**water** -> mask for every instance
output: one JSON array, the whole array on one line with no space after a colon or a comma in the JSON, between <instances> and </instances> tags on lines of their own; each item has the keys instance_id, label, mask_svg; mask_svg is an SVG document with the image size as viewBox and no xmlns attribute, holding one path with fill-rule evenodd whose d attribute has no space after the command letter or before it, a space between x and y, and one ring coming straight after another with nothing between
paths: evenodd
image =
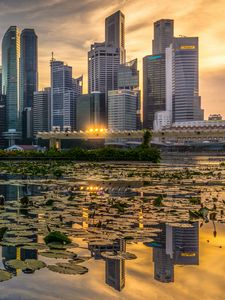
<instances>
[{"instance_id":1,"label":"water","mask_svg":"<svg viewBox=\"0 0 225 300\"><path fill-rule=\"evenodd\" d=\"M225 167L220 164L221 158L210 159L206 157L193 157L186 159L166 159L158 166L142 164L70 164L63 168L65 172L63 179L42 178L29 176L22 179L19 175L2 176L0 182L0 194L4 195L5 202L0 211L1 227L8 226L0 251L1 268L9 271L12 275L12 279L0 283L0 299L36 299L66 299L155 299L160 300L189 299L223 299L225 292L224 280L225 266L225 232L223 211L225 198ZM47 225L52 230L60 230L68 234L74 242L74 248L66 249L84 259L79 265L87 268L88 272L82 275L67 275L51 271L47 266L59 263L67 263L69 259L58 259L46 257L43 253L50 250L44 247L43 237L48 234ZM15 259L22 261L29 258L46 262L46 267L32 273L11 267L6 263ZM196 211L200 210L200 203L209 209L207 219L193 219L190 225L189 210ZM119 251L133 254L138 258L129 260L119 258ZM26 208L21 205L20 200L26 194L33 203ZM157 206L152 203L159 195L163 195L162 206ZM44 204L49 199L54 199L54 204L50 206ZM2 173L10 172L5 166L1 168ZM119 207L118 203L127 203L128 207ZM112 253L118 255L111 257ZM110 252L106 256L105 251Z\"/></svg>"}]
</instances>

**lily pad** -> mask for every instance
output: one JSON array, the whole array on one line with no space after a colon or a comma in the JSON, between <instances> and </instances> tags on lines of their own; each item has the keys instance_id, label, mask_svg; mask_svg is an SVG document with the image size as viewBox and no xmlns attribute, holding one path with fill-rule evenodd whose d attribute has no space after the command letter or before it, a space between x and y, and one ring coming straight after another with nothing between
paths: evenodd
<instances>
[{"instance_id":1,"label":"lily pad","mask_svg":"<svg viewBox=\"0 0 225 300\"><path fill-rule=\"evenodd\" d=\"M79 265L73 264L67 263L69 264L62 264L60 263L56 265L50 265L49 264L48 269L54 272L60 273L60 274L77 275L82 275L88 272L88 268Z\"/></svg>"},{"instance_id":2,"label":"lily pad","mask_svg":"<svg viewBox=\"0 0 225 300\"><path fill-rule=\"evenodd\" d=\"M5 270L0 269L0 282L6 281L11 279L12 278L12 274L9 272Z\"/></svg>"},{"instance_id":3,"label":"lily pad","mask_svg":"<svg viewBox=\"0 0 225 300\"><path fill-rule=\"evenodd\" d=\"M19 260L15 259L16 260L10 260L6 262L6 265L12 268L17 269L27 270L28 269L34 271L38 270L47 266L46 265L44 262L38 260L32 259L28 259L24 261Z\"/></svg>"},{"instance_id":4,"label":"lily pad","mask_svg":"<svg viewBox=\"0 0 225 300\"><path fill-rule=\"evenodd\" d=\"M39 254L42 256L50 258L61 259L73 259L77 257L77 254L73 253L74 252L64 251L56 250L52 250L50 251L40 252Z\"/></svg>"}]
</instances>

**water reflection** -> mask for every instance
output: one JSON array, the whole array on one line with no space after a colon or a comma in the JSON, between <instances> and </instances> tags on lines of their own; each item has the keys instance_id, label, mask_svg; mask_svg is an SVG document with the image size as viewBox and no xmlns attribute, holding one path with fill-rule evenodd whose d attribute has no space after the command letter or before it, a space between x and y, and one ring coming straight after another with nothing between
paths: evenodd
<instances>
[{"instance_id":1,"label":"water reflection","mask_svg":"<svg viewBox=\"0 0 225 300\"><path fill-rule=\"evenodd\" d=\"M174 265L199 265L199 222L195 222L189 227L182 227L182 224L177 226L172 226L168 224L160 224L161 232L156 240L156 242L152 244L153 248L154 275L155 279L161 282L174 282Z\"/></svg>"}]
</instances>

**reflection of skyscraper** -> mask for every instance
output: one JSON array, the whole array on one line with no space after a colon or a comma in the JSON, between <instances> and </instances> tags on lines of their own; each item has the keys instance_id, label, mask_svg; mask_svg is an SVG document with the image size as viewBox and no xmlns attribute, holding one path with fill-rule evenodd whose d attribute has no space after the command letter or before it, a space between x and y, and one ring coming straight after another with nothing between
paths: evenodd
<instances>
[{"instance_id":1,"label":"reflection of skyscraper","mask_svg":"<svg viewBox=\"0 0 225 300\"><path fill-rule=\"evenodd\" d=\"M125 18L124 14L120 11L118 11L105 19L105 40L106 44L112 45L116 48L118 48L120 52L120 63L125 63L126 59L125 44Z\"/></svg>"},{"instance_id":2,"label":"reflection of skyscraper","mask_svg":"<svg viewBox=\"0 0 225 300\"><path fill-rule=\"evenodd\" d=\"M174 280L174 263L171 257L167 254L166 255L166 250L161 248L155 247L154 246L153 250L154 274L154 278L159 281L164 282L173 282Z\"/></svg>"},{"instance_id":3,"label":"reflection of skyscraper","mask_svg":"<svg viewBox=\"0 0 225 300\"><path fill-rule=\"evenodd\" d=\"M105 263L105 267L106 283L110 286L114 288L119 291L121 291L125 286L125 260L119 259L112 259L106 258Z\"/></svg>"},{"instance_id":4,"label":"reflection of skyscraper","mask_svg":"<svg viewBox=\"0 0 225 300\"><path fill-rule=\"evenodd\" d=\"M168 224L160 224L160 229L162 229L157 238L156 237L157 246L153 246L154 278L162 282L174 282L174 265L178 264L181 265L199 265L199 223L195 222L189 227L176 226L172 226Z\"/></svg>"}]
</instances>

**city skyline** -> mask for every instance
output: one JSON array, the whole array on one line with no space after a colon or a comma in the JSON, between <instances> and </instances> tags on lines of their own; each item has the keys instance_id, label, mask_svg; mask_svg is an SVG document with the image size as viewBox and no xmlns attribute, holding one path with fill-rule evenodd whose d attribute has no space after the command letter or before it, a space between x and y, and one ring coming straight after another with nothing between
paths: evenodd
<instances>
[{"instance_id":1,"label":"city skyline","mask_svg":"<svg viewBox=\"0 0 225 300\"><path fill-rule=\"evenodd\" d=\"M40 89L50 85L49 61L53 50L56 57L72 66L74 70L74 77L84 73L85 91L87 91L87 53L91 43L104 41L104 21L107 16L119 9L126 15L126 38L127 60L138 58L140 74L142 74L141 60L146 55L150 55L152 51L153 23L162 18L170 18L175 20L175 36L183 35L190 36L199 36L200 46L200 93L202 97L202 106L205 110L206 119L210 113L221 113L225 116L225 107L223 103L225 88L223 82L225 78L225 45L222 41L223 31L218 24L223 20L225 5L222 1L208 2L198 1L188 1L188 8L184 10L181 3L174 0L172 4L165 0L159 5L151 1L141 0L137 5L134 0L122 1L105 1L104 3L86 0L79 3L67 0L31 1L21 0L19 8L14 6L15 0L4 1L0 0L1 29L0 34L1 38L10 25L16 25L20 28L34 28L39 38L39 77ZM150 9L145 9L147 4Z\"/></svg>"}]
</instances>

